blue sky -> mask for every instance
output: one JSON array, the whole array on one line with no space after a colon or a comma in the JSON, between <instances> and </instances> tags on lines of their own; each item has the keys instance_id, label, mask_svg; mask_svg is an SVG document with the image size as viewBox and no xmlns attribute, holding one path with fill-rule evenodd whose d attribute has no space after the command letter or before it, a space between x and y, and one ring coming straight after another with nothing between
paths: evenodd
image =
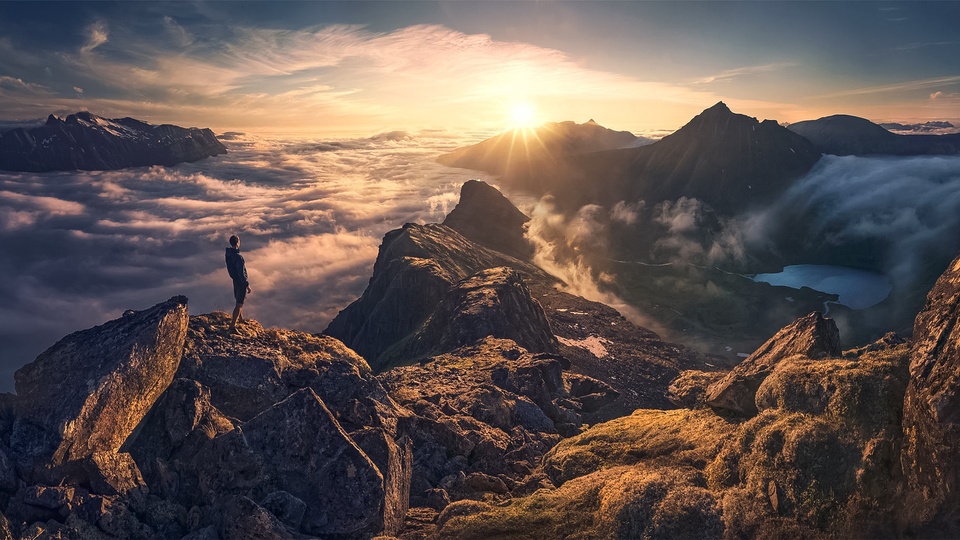
<instances>
[{"instance_id":1,"label":"blue sky","mask_svg":"<svg viewBox=\"0 0 960 540\"><path fill-rule=\"evenodd\" d=\"M27 119L84 109L107 116L133 116L147 120L253 131L364 133L398 129L496 130L510 126L510 111L522 103L534 109L538 120L595 120L611 127L637 131L677 128L699 111L722 99L743 114L789 122L839 113L855 114L879 121L960 119L959 2L385 2L224 2L202 3L0 2L0 120Z\"/></svg>"}]
</instances>

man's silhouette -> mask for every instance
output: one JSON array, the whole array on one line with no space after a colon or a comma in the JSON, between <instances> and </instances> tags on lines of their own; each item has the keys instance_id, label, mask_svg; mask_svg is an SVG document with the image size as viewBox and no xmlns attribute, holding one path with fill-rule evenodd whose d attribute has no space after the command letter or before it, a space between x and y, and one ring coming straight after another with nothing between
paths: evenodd
<instances>
[{"instance_id":1,"label":"man's silhouette","mask_svg":"<svg viewBox=\"0 0 960 540\"><path fill-rule=\"evenodd\" d=\"M231 333L238 333L236 326L237 322L244 323L241 311L245 300L246 294L252 292L249 284L244 260L239 250L240 244L240 240L238 236L234 235L229 238L230 247L226 248L225 259L228 272L233 281L233 287L236 304L233 312L230 330Z\"/></svg>"}]
</instances>

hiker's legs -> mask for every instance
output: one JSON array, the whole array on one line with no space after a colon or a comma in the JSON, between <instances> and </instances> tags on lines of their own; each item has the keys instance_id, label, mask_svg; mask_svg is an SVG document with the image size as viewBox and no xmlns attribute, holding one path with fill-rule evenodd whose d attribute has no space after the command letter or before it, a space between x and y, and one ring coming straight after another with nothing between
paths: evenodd
<instances>
[{"instance_id":1,"label":"hiker's legs","mask_svg":"<svg viewBox=\"0 0 960 540\"><path fill-rule=\"evenodd\" d=\"M233 312L232 317L231 325L230 330L236 330L236 325L237 321L244 322L241 312L242 308L242 304L237 303Z\"/></svg>"}]
</instances>

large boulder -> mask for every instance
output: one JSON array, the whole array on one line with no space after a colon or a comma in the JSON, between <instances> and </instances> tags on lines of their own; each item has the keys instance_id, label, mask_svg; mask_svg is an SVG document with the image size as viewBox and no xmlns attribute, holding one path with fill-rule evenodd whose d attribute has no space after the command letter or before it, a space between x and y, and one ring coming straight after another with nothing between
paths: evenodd
<instances>
[{"instance_id":1,"label":"large boulder","mask_svg":"<svg viewBox=\"0 0 960 540\"><path fill-rule=\"evenodd\" d=\"M170 383L179 365L188 323L187 298L179 296L150 308L65 337L15 373L17 394L16 419L11 438L11 446L18 459L21 472L30 477L35 467L53 467L88 458L98 453L117 452Z\"/></svg>"},{"instance_id":2,"label":"large boulder","mask_svg":"<svg viewBox=\"0 0 960 540\"><path fill-rule=\"evenodd\" d=\"M839 331L834 320L823 317L819 312L814 312L785 327L739 364L728 374L708 387L705 401L708 406L741 416L752 416L758 413L755 398L757 389L779 362L791 356L798 355L813 359L837 356L841 354Z\"/></svg>"},{"instance_id":3,"label":"large boulder","mask_svg":"<svg viewBox=\"0 0 960 540\"><path fill-rule=\"evenodd\" d=\"M559 344L551 329L541 306L533 297L518 272L506 266L483 270L460 282L447 293L423 325L408 337L383 353L380 357L381 362L386 363L448 352L473 343L488 336L512 340L525 349L536 352L556 352Z\"/></svg>"},{"instance_id":4,"label":"large boulder","mask_svg":"<svg viewBox=\"0 0 960 540\"><path fill-rule=\"evenodd\" d=\"M925 306L915 320L913 346L910 364L910 380L904 403L902 464L905 477L905 495L902 514L904 525L911 529L918 529L921 535L960 536L960 384L960 258L956 258L928 294Z\"/></svg>"}]
</instances>

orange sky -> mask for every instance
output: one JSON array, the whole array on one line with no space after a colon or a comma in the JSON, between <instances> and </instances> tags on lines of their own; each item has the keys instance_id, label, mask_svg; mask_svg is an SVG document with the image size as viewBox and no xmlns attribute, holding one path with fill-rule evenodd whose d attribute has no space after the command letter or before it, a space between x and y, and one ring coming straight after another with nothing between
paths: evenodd
<instances>
[{"instance_id":1,"label":"orange sky","mask_svg":"<svg viewBox=\"0 0 960 540\"><path fill-rule=\"evenodd\" d=\"M533 110L533 121L594 120L608 127L640 133L676 129L705 108L723 100L736 112L787 123L844 112L880 122L960 118L960 70L953 54L958 45L936 9L956 12L956 5L874 4L791 4L544 3L274 4L177 4L152 8L134 3L109 6L76 2L58 19L28 5L0 4L0 100L5 120L37 118L84 109L106 117L132 116L145 120L245 131L341 135L424 129L487 133L508 129L512 110L521 103ZM797 26L781 26L789 17ZM48 25L63 26L61 34Z\"/></svg>"}]
</instances>

